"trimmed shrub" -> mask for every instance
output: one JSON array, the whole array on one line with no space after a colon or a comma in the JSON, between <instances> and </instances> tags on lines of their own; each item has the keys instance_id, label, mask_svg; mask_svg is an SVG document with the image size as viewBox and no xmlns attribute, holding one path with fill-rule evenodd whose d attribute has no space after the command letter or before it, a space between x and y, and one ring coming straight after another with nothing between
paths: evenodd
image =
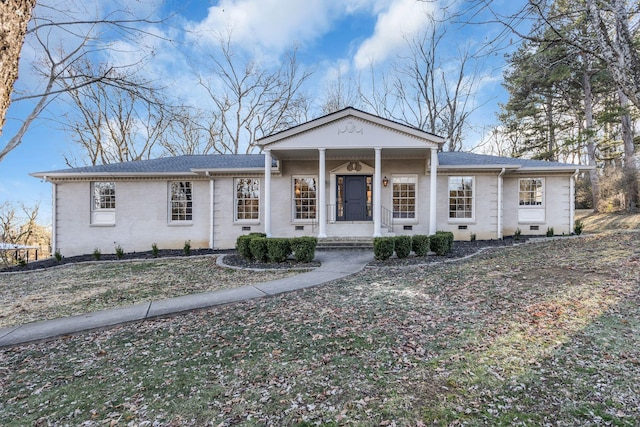
<instances>
[{"instance_id":1,"label":"trimmed shrub","mask_svg":"<svg viewBox=\"0 0 640 427\"><path fill-rule=\"evenodd\" d=\"M515 241L519 241L521 236L521 232L520 228L517 228L514 233L514 239Z\"/></svg>"},{"instance_id":2,"label":"trimmed shrub","mask_svg":"<svg viewBox=\"0 0 640 427\"><path fill-rule=\"evenodd\" d=\"M554 232L554 228L552 227L548 227L546 233L546 237L553 237L555 233Z\"/></svg>"},{"instance_id":3,"label":"trimmed shrub","mask_svg":"<svg viewBox=\"0 0 640 427\"><path fill-rule=\"evenodd\" d=\"M291 249L293 252L295 258L298 262L307 263L313 261L315 255L315 251L317 243L317 237L297 237L290 240Z\"/></svg>"},{"instance_id":4,"label":"trimmed shrub","mask_svg":"<svg viewBox=\"0 0 640 427\"><path fill-rule=\"evenodd\" d=\"M284 262L291 253L291 247L289 239L285 238L266 238L267 250L267 255L270 262L278 262L276 263Z\"/></svg>"},{"instance_id":5,"label":"trimmed shrub","mask_svg":"<svg viewBox=\"0 0 640 427\"><path fill-rule=\"evenodd\" d=\"M412 238L412 249L416 256L422 257L427 255L429 251L429 235L414 235Z\"/></svg>"},{"instance_id":6,"label":"trimmed shrub","mask_svg":"<svg viewBox=\"0 0 640 427\"><path fill-rule=\"evenodd\" d=\"M454 242L454 235L452 232L438 231L437 230L436 234L441 234L446 236L447 240L447 252L448 252L453 248Z\"/></svg>"},{"instance_id":7,"label":"trimmed shrub","mask_svg":"<svg viewBox=\"0 0 640 427\"><path fill-rule=\"evenodd\" d=\"M188 240L184 242L183 248L183 252L185 256L189 256L191 253L191 244L189 240Z\"/></svg>"},{"instance_id":8,"label":"trimmed shrub","mask_svg":"<svg viewBox=\"0 0 640 427\"><path fill-rule=\"evenodd\" d=\"M437 255L442 256L446 255L450 250L449 237L444 233L439 232L429 237L430 243L430 247L431 251L435 252Z\"/></svg>"},{"instance_id":9,"label":"trimmed shrub","mask_svg":"<svg viewBox=\"0 0 640 427\"><path fill-rule=\"evenodd\" d=\"M157 258L159 254L159 250L157 244L155 243L153 243L151 247L152 256L155 258Z\"/></svg>"},{"instance_id":10,"label":"trimmed shrub","mask_svg":"<svg viewBox=\"0 0 640 427\"><path fill-rule=\"evenodd\" d=\"M584 227L584 223L580 220L575 220L574 227L574 233L577 235L581 235L582 232Z\"/></svg>"},{"instance_id":11,"label":"trimmed shrub","mask_svg":"<svg viewBox=\"0 0 640 427\"><path fill-rule=\"evenodd\" d=\"M374 240L374 255L376 259L381 260L385 260L389 258L393 255L394 249L394 237L375 237Z\"/></svg>"},{"instance_id":12,"label":"trimmed shrub","mask_svg":"<svg viewBox=\"0 0 640 427\"><path fill-rule=\"evenodd\" d=\"M63 257L59 249L57 249L54 253L54 257L58 263L59 262L62 261Z\"/></svg>"},{"instance_id":13,"label":"trimmed shrub","mask_svg":"<svg viewBox=\"0 0 640 427\"><path fill-rule=\"evenodd\" d=\"M268 257L267 238L265 237L255 237L249 240L249 245L251 252L253 260L254 259L264 262L268 261Z\"/></svg>"},{"instance_id":14,"label":"trimmed shrub","mask_svg":"<svg viewBox=\"0 0 640 427\"><path fill-rule=\"evenodd\" d=\"M249 245L249 244L252 239L259 237L266 237L266 234L262 233L253 232L246 235L242 235L237 238L236 243L236 249L239 255L244 258L248 260L254 259Z\"/></svg>"},{"instance_id":15,"label":"trimmed shrub","mask_svg":"<svg viewBox=\"0 0 640 427\"><path fill-rule=\"evenodd\" d=\"M394 236L394 247L397 257L400 259L408 257L412 249L412 245L411 236L402 235L400 236Z\"/></svg>"},{"instance_id":16,"label":"trimmed shrub","mask_svg":"<svg viewBox=\"0 0 640 427\"><path fill-rule=\"evenodd\" d=\"M123 249L120 245L117 245L115 248L115 253L118 260L120 260L124 257L125 253Z\"/></svg>"},{"instance_id":17,"label":"trimmed shrub","mask_svg":"<svg viewBox=\"0 0 640 427\"><path fill-rule=\"evenodd\" d=\"M93 252L93 256L96 261L99 261L101 257L101 250L99 248L95 248Z\"/></svg>"}]
</instances>

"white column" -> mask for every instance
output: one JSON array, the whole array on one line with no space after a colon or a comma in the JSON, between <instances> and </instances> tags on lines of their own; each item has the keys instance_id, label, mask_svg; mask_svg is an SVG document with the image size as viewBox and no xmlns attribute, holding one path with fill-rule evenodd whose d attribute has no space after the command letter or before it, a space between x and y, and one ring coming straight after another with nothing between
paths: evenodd
<instances>
[{"instance_id":1,"label":"white column","mask_svg":"<svg viewBox=\"0 0 640 427\"><path fill-rule=\"evenodd\" d=\"M436 216L437 208L436 210L437 196L437 169L438 163L437 152L437 148L431 148L431 152L430 154L431 158L430 171L430 203L429 234L435 234L436 230Z\"/></svg>"},{"instance_id":2,"label":"white column","mask_svg":"<svg viewBox=\"0 0 640 427\"><path fill-rule=\"evenodd\" d=\"M326 202L326 155L326 148L319 148L319 166L318 189L318 211L319 231L318 238L327 238L326 229L326 215L327 211Z\"/></svg>"},{"instance_id":3,"label":"white column","mask_svg":"<svg viewBox=\"0 0 640 427\"><path fill-rule=\"evenodd\" d=\"M375 152L375 164L373 180L373 210L374 232L373 237L380 237L381 235L381 172L381 148L374 148Z\"/></svg>"},{"instance_id":4,"label":"white column","mask_svg":"<svg viewBox=\"0 0 640 427\"><path fill-rule=\"evenodd\" d=\"M269 149L264 151L265 157L265 187L264 220L264 231L267 237L271 237L271 173L272 157Z\"/></svg>"}]
</instances>

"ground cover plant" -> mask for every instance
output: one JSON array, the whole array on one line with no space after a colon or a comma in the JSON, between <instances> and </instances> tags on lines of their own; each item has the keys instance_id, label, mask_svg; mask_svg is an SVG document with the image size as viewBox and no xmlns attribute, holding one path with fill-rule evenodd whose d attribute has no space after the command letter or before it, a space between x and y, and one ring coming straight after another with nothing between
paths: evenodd
<instances>
[{"instance_id":1,"label":"ground cover plant","mask_svg":"<svg viewBox=\"0 0 640 427\"><path fill-rule=\"evenodd\" d=\"M217 267L215 255L209 257L142 260L138 261L70 264L47 270L37 270L15 274L0 274L0 328L35 321L73 315L195 293L213 291L285 277L300 273L301 271L284 270L275 272L248 271Z\"/></svg>"},{"instance_id":2,"label":"ground cover plant","mask_svg":"<svg viewBox=\"0 0 640 427\"><path fill-rule=\"evenodd\" d=\"M301 425L636 425L640 415L640 290L640 232L625 232L551 241L493 250L464 261L416 267L368 267L359 274L322 286L273 297L219 307L170 318L117 327L110 330L0 350L0 424L5 425Z\"/></svg>"}]
</instances>

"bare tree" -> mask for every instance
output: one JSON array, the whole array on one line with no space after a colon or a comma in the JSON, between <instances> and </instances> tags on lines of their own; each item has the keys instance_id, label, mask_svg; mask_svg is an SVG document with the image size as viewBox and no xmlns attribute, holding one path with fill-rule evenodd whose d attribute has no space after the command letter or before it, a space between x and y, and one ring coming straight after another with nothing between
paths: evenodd
<instances>
[{"instance_id":1,"label":"bare tree","mask_svg":"<svg viewBox=\"0 0 640 427\"><path fill-rule=\"evenodd\" d=\"M33 207L29 207L25 205L15 206L8 202L0 203L0 243L12 245L30 245L36 243L48 245L50 237L43 227L38 225L37 221L39 210L39 205L37 204ZM0 262L5 265L10 264L11 258L9 252L5 251L0 251Z\"/></svg>"},{"instance_id":2,"label":"bare tree","mask_svg":"<svg viewBox=\"0 0 640 427\"><path fill-rule=\"evenodd\" d=\"M322 114L324 115L350 107L358 108L360 103L360 99L358 91L358 86L352 77L340 71L334 80L329 83L324 92L324 97L320 106Z\"/></svg>"},{"instance_id":3,"label":"bare tree","mask_svg":"<svg viewBox=\"0 0 640 427\"><path fill-rule=\"evenodd\" d=\"M147 159L156 156L156 146L161 139L170 122L171 113L166 103L155 90L145 82L139 82L130 76L126 78L127 84L123 86L115 71L108 72L108 78L85 86L80 84L84 76L96 74L93 64L87 61L79 61L68 68L61 82L74 107L71 112L65 116L64 128L71 134L82 155L82 163L93 165ZM77 166L78 162L75 157L67 155L65 159L69 166Z\"/></svg>"},{"instance_id":4,"label":"bare tree","mask_svg":"<svg viewBox=\"0 0 640 427\"><path fill-rule=\"evenodd\" d=\"M67 9L62 10L42 5L38 6L29 25L25 39L36 53L37 58L33 63L35 74L41 81L29 87L18 89L14 88L12 103L33 103L31 109L17 130L0 149L0 162L10 152L21 144L24 136L32 124L57 98L65 96L71 91L102 82L123 88L136 88L138 84L129 78L141 67L144 61L151 53L138 55L142 58L127 64L117 66L108 62L109 52L113 52L116 41L124 39L139 47L142 52L147 48L139 44L142 36L150 34L143 27L160 24L165 21L153 18L153 11L145 17L139 17L127 9L112 10L94 18L80 12L89 13L81 2L76 1L63 5ZM90 74L73 74L70 70L83 61L100 62L100 66L92 68Z\"/></svg>"},{"instance_id":5,"label":"bare tree","mask_svg":"<svg viewBox=\"0 0 640 427\"><path fill-rule=\"evenodd\" d=\"M256 139L264 135L268 135L295 125L301 114L299 109L308 107L308 103L302 100L301 88L310 76L312 72L301 69L297 62L295 50L287 55L277 69L271 70L261 65L256 59L243 57L233 49L230 32L224 37L219 38L219 49L207 57L210 61L213 75L200 78L200 83L207 91L214 105L213 117L210 123L210 135L216 139L212 149L219 153L238 153L242 150L248 153L254 150Z\"/></svg>"},{"instance_id":6,"label":"bare tree","mask_svg":"<svg viewBox=\"0 0 640 427\"><path fill-rule=\"evenodd\" d=\"M164 154L172 156L185 155L196 155L209 154L213 152L215 143L218 138L217 132L215 128L211 126L206 126L207 123L211 124L207 119L207 113L193 108L183 107L174 112L166 130L162 135L160 145L164 150Z\"/></svg>"},{"instance_id":7,"label":"bare tree","mask_svg":"<svg viewBox=\"0 0 640 427\"><path fill-rule=\"evenodd\" d=\"M433 21L430 28L420 36L409 40L410 55L404 58L396 65L397 77L394 84L395 94L397 101L398 113L392 118L430 132L442 135L446 138L448 151L460 150L469 118L475 107L470 105L477 86L477 72L469 70L471 57L468 51L462 51L457 58L449 59L443 53L443 44L446 34L444 27Z\"/></svg>"},{"instance_id":8,"label":"bare tree","mask_svg":"<svg viewBox=\"0 0 640 427\"><path fill-rule=\"evenodd\" d=\"M37 0L4 0L0 2L0 23L2 23L0 29L0 135L2 135L7 109L9 108L13 86L18 76L18 66L20 54L26 32L27 25L31 17L32 10Z\"/></svg>"}]
</instances>

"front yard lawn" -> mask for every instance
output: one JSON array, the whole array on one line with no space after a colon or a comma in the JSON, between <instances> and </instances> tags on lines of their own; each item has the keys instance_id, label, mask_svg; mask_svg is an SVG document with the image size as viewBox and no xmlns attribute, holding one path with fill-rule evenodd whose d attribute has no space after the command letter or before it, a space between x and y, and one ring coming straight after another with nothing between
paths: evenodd
<instances>
[{"instance_id":1,"label":"front yard lawn","mask_svg":"<svg viewBox=\"0 0 640 427\"><path fill-rule=\"evenodd\" d=\"M357 275L322 286L268 298L36 344L0 350L0 425L221 425L362 425L366 426L395 425L638 425L640 408L640 231L590 236L496 250L462 262L403 268L367 268Z\"/></svg>"},{"instance_id":2,"label":"front yard lawn","mask_svg":"<svg viewBox=\"0 0 640 427\"><path fill-rule=\"evenodd\" d=\"M265 271L261 272L222 268L216 265L216 256L189 258L163 258L134 261L68 264L57 268L10 274L0 274L0 328L40 320L45 320L173 297L194 293L220 290L300 274L300 270Z\"/></svg>"}]
</instances>

